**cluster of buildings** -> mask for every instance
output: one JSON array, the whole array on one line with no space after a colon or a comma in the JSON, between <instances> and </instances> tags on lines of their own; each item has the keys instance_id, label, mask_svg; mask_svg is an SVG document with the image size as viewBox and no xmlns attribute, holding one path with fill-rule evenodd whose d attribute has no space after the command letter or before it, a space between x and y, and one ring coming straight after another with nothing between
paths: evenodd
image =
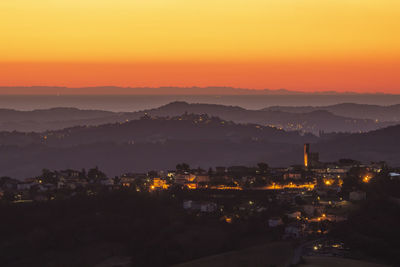
<instances>
[{"instance_id":1,"label":"cluster of buildings","mask_svg":"<svg viewBox=\"0 0 400 267\"><path fill-rule=\"evenodd\" d=\"M99 194L103 191L120 190L130 190L140 192L157 192L161 191L186 192L185 197L181 199L182 207L186 212L200 216L211 216L230 224L256 218L264 222L266 227L272 231L280 231L283 238L300 238L310 235L323 235L329 232L330 226L337 222L345 220L347 212L355 202L366 200L367 193L359 189L351 190L345 194L342 189L345 180L350 176L358 175L361 183L368 183L386 167L384 163L373 163L365 165L353 160L343 160L333 163L320 163L318 153L311 153L309 144L304 144L304 165L283 168L270 168L266 163L261 163L254 167L236 166L211 168L207 171L202 169L192 169L186 164L179 164L175 170L157 172L124 174L119 177L109 178L97 168L90 169L89 172L73 170L54 171L44 170L41 176L26 179L22 181L5 177L0 178L0 200L17 203L31 201L43 201L69 198L78 194L91 195ZM391 179L399 179L400 175L396 172L391 172ZM195 199L190 197L190 191L200 192Z\"/></svg>"},{"instance_id":2,"label":"cluster of buildings","mask_svg":"<svg viewBox=\"0 0 400 267\"><path fill-rule=\"evenodd\" d=\"M51 192L66 191L86 191L90 193L93 189L103 187L112 190L123 188L131 188L138 191L145 191L166 190L172 187L193 190L199 189L218 190L276 190L295 189L314 190L320 195L326 195L326 191L333 191L340 192L344 180L352 168L356 167L364 169L363 182L368 182L385 167L384 163L375 163L367 165L362 165L358 162L351 160L343 160L333 163L320 163L318 153L311 153L309 144L304 144L304 164L300 166L293 166L285 168L271 168L266 164L260 164L256 167L237 166L225 167L217 167L207 171L200 169L191 169L184 164L175 170L164 172L135 173L125 174L119 177L109 178L96 168L87 171L67 170L50 172L46 171L40 176L26 179L22 181L4 177L0 180L0 197L4 198L5 194L14 194L15 201L43 199L47 196L50 200L57 197L53 193L51 197ZM362 192L352 192L349 197L354 200L360 200L366 197Z\"/></svg>"}]
</instances>

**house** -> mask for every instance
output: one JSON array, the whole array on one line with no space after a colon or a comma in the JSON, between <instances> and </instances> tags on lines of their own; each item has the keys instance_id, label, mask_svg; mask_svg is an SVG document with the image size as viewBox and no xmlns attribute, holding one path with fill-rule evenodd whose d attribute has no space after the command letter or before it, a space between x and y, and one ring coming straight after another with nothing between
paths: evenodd
<instances>
[{"instance_id":1,"label":"house","mask_svg":"<svg viewBox=\"0 0 400 267\"><path fill-rule=\"evenodd\" d=\"M354 192L350 192L349 196L349 200L352 201L361 201L366 199L366 192L362 191L352 191Z\"/></svg>"},{"instance_id":2,"label":"house","mask_svg":"<svg viewBox=\"0 0 400 267\"><path fill-rule=\"evenodd\" d=\"M17 188L17 184L20 182L18 180L6 177L2 177L1 179L0 177L0 187L5 190L13 190Z\"/></svg>"},{"instance_id":3,"label":"house","mask_svg":"<svg viewBox=\"0 0 400 267\"><path fill-rule=\"evenodd\" d=\"M217 209L217 204L210 202L204 202L206 203L201 203L200 207L200 211L203 212L215 212Z\"/></svg>"},{"instance_id":4,"label":"house","mask_svg":"<svg viewBox=\"0 0 400 267\"><path fill-rule=\"evenodd\" d=\"M299 211L292 211L294 212L290 212L286 214L288 217L288 218L293 219L297 219L301 217L301 212Z\"/></svg>"},{"instance_id":5,"label":"house","mask_svg":"<svg viewBox=\"0 0 400 267\"><path fill-rule=\"evenodd\" d=\"M282 225L283 223L282 219L279 217L273 217L269 219L268 222L268 226L271 227L276 227Z\"/></svg>"},{"instance_id":6,"label":"house","mask_svg":"<svg viewBox=\"0 0 400 267\"><path fill-rule=\"evenodd\" d=\"M183 185L188 182L194 182L194 181L196 177L195 175L187 173L183 174L179 174L175 175L175 184Z\"/></svg>"},{"instance_id":7,"label":"house","mask_svg":"<svg viewBox=\"0 0 400 267\"><path fill-rule=\"evenodd\" d=\"M225 174L227 171L226 167L218 166L214 169L216 169L216 174L222 175L220 174Z\"/></svg>"},{"instance_id":8,"label":"house","mask_svg":"<svg viewBox=\"0 0 400 267\"><path fill-rule=\"evenodd\" d=\"M336 215L332 214L327 214L329 215L326 215L327 220L331 221L332 222L339 222L346 221L347 219L347 217L345 216Z\"/></svg>"},{"instance_id":9,"label":"house","mask_svg":"<svg viewBox=\"0 0 400 267\"><path fill-rule=\"evenodd\" d=\"M168 189L168 185L167 185L166 181L160 178L153 178L153 182L151 188L152 189Z\"/></svg>"},{"instance_id":10,"label":"house","mask_svg":"<svg viewBox=\"0 0 400 267\"><path fill-rule=\"evenodd\" d=\"M183 208L186 209L191 209L193 204L193 201L191 200L187 200L183 202Z\"/></svg>"},{"instance_id":11,"label":"house","mask_svg":"<svg viewBox=\"0 0 400 267\"><path fill-rule=\"evenodd\" d=\"M315 215L314 214L315 209L313 205L303 205L303 209L306 215L311 216Z\"/></svg>"},{"instance_id":12,"label":"house","mask_svg":"<svg viewBox=\"0 0 400 267\"><path fill-rule=\"evenodd\" d=\"M120 179L120 184L124 187L129 187L133 185L137 179L142 179L137 177L131 176L122 176Z\"/></svg>"},{"instance_id":13,"label":"house","mask_svg":"<svg viewBox=\"0 0 400 267\"><path fill-rule=\"evenodd\" d=\"M193 183L187 182L186 184L185 182L185 187L188 189L197 189L198 188L198 184L197 183Z\"/></svg>"},{"instance_id":14,"label":"house","mask_svg":"<svg viewBox=\"0 0 400 267\"><path fill-rule=\"evenodd\" d=\"M32 187L36 185L36 183L34 182L21 182L17 184L17 190L28 190L32 188Z\"/></svg>"},{"instance_id":15,"label":"house","mask_svg":"<svg viewBox=\"0 0 400 267\"><path fill-rule=\"evenodd\" d=\"M209 183L210 181L210 179L209 175L196 175L195 181L198 183Z\"/></svg>"},{"instance_id":16,"label":"house","mask_svg":"<svg viewBox=\"0 0 400 267\"><path fill-rule=\"evenodd\" d=\"M284 238L295 238L295 239L299 238L303 235L305 227L305 225L303 224L295 223L291 223L285 227L284 234Z\"/></svg>"},{"instance_id":17,"label":"house","mask_svg":"<svg viewBox=\"0 0 400 267\"><path fill-rule=\"evenodd\" d=\"M217 209L217 204L212 202L198 202L190 200L187 200L183 202L183 208L187 210L198 210L202 212L215 212Z\"/></svg>"},{"instance_id":18,"label":"house","mask_svg":"<svg viewBox=\"0 0 400 267\"><path fill-rule=\"evenodd\" d=\"M105 186L110 186L114 185L114 180L109 178L104 178L100 180L100 184L104 185Z\"/></svg>"},{"instance_id":19,"label":"house","mask_svg":"<svg viewBox=\"0 0 400 267\"><path fill-rule=\"evenodd\" d=\"M400 179L400 173L391 172L392 173L389 173L390 180L391 178L392 180L395 179Z\"/></svg>"},{"instance_id":20,"label":"house","mask_svg":"<svg viewBox=\"0 0 400 267\"><path fill-rule=\"evenodd\" d=\"M167 172L167 176L168 178L172 178L176 175L176 171L174 170L168 170Z\"/></svg>"},{"instance_id":21,"label":"house","mask_svg":"<svg viewBox=\"0 0 400 267\"><path fill-rule=\"evenodd\" d=\"M287 174L286 172L283 176L284 180L291 179L298 180L302 178L302 174L299 172L288 172Z\"/></svg>"}]
</instances>

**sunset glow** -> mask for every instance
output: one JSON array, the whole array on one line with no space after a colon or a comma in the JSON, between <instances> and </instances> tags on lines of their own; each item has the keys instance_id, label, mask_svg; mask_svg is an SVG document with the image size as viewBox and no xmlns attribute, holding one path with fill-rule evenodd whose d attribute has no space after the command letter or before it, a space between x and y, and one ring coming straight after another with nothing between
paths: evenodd
<instances>
[{"instance_id":1,"label":"sunset glow","mask_svg":"<svg viewBox=\"0 0 400 267\"><path fill-rule=\"evenodd\" d=\"M108 85L137 87L152 86L226 86L261 89L267 88L274 89L284 88L292 90L317 91L335 90L342 91L400 93L400 37L398 33L400 26L400 2L395 0L378 1L374 0L276 0L205 0L201 1L181 0L79 0L1 0L0 5L0 31L2 35L0 45L0 86L27 86L38 85L79 87Z\"/></svg>"}]
</instances>

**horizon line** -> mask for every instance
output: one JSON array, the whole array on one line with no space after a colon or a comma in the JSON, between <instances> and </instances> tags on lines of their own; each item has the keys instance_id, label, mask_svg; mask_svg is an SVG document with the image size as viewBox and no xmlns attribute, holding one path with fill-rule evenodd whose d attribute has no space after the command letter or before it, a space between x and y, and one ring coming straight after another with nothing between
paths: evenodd
<instances>
[{"instance_id":1,"label":"horizon line","mask_svg":"<svg viewBox=\"0 0 400 267\"><path fill-rule=\"evenodd\" d=\"M276 89L270 89L266 88L262 89L237 87L231 86L174 86L170 85L164 86L140 86L136 87L132 86L103 85L95 86L72 86L50 85L32 85L14 86L0 85L0 95L69 95L172 95L170 96L179 95L225 95L243 95L247 92L258 95L299 95L297 94L306 95L396 95L400 95L400 93L392 93L376 91L377 92L366 92L344 91L331 90L323 91L319 90L313 91L308 91L282 88ZM127 90L128 89L174 89L178 90L187 89L217 89L232 90L232 92L214 92L194 93L188 92L188 94L181 94L184 92L177 93L169 92L147 93L137 92L115 93L111 92L91 93L57 92L52 93L48 92L44 93L27 93L23 92L17 93L9 93L1 92L1 89L12 89L10 88L21 89L36 88L51 89L51 88L58 89L70 89L74 90L79 89L86 89L91 90L100 88L105 89L110 88Z\"/></svg>"}]
</instances>

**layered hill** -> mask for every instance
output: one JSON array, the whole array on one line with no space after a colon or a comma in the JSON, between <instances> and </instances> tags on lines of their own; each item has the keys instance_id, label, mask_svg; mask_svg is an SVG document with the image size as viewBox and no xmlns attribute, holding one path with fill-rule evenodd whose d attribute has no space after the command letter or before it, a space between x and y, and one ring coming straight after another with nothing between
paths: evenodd
<instances>
[{"instance_id":1,"label":"layered hill","mask_svg":"<svg viewBox=\"0 0 400 267\"><path fill-rule=\"evenodd\" d=\"M140 119L97 126L82 126L40 133L0 132L0 176L6 175L21 178L37 175L44 169L89 168L98 165L109 175L118 175L125 172L140 172L155 169L170 169L180 162L186 162L195 167L243 165L253 165L259 162L266 162L272 166L286 166L302 163L303 143L312 143L312 151L320 153L321 161L333 161L343 158L352 158L363 161L385 161L394 166L400 166L400 125L361 134L332 134L320 137L309 134L304 135L294 131L289 132L271 127L254 124L239 124L206 115L185 114L180 116L170 117L155 117L145 116Z\"/></svg>"},{"instance_id":2,"label":"layered hill","mask_svg":"<svg viewBox=\"0 0 400 267\"><path fill-rule=\"evenodd\" d=\"M315 150L320 152L322 156L322 160L332 160L349 157L365 162L374 161L386 161L395 166L400 166L400 125L397 125L386 128L366 133L354 134L331 139L332 140L321 141L314 146Z\"/></svg>"},{"instance_id":3,"label":"layered hill","mask_svg":"<svg viewBox=\"0 0 400 267\"><path fill-rule=\"evenodd\" d=\"M135 120L140 118L145 115L165 117L172 117L181 115L185 113L202 114L219 117L224 120L232 121L238 123L253 123L267 126L271 126L289 131L295 131L310 132L316 134L320 131L329 132L365 132L389 126L396 123L388 121L381 122L370 119L356 119L349 117L334 114L327 110L319 109L310 110L306 109L302 112L285 111L277 110L248 110L240 107L209 104L191 104L184 102L174 102L157 108L136 112L112 112L92 110L82 110L71 108L57 108L46 110L25 111L5 110L0 110L0 131L7 131L40 132L48 130L55 130L77 126L95 126L110 123L120 123L129 120Z\"/></svg>"},{"instance_id":4,"label":"layered hill","mask_svg":"<svg viewBox=\"0 0 400 267\"><path fill-rule=\"evenodd\" d=\"M189 104L185 102L174 102L167 105L154 109L145 111L145 113L155 116L162 115L175 116L186 112L200 114L206 114L219 117L225 120L230 120L239 123L254 123L262 125L267 125L290 131L300 131L316 133L320 131L329 132L363 132L378 129L393 124L389 122L380 123L369 119L355 119L348 117L344 117L336 115L324 110L318 110L302 113L295 113L282 111L266 110L247 110L239 107L208 104Z\"/></svg>"},{"instance_id":5,"label":"layered hill","mask_svg":"<svg viewBox=\"0 0 400 267\"><path fill-rule=\"evenodd\" d=\"M284 106L277 106L269 107L262 110L269 111L277 111L295 113L306 113L321 110L327 111L339 116L352 117L350 118L368 119L382 121L400 121L400 104L387 106L372 105L349 103L336 104L338 105L322 106L315 107L309 106L298 107Z\"/></svg>"},{"instance_id":6,"label":"layered hill","mask_svg":"<svg viewBox=\"0 0 400 267\"><path fill-rule=\"evenodd\" d=\"M207 166L249 164L265 161L275 165L284 164L292 164L301 161L302 143L307 142L315 142L317 137L310 135L301 135L296 132L287 132L270 127L251 124L238 124L205 115L186 115L169 118L156 118L144 117L138 120L95 126L72 127L62 130L39 133L0 132L0 176L5 175L16 177L23 177L36 175L44 168L57 169L72 168L76 169L92 167L98 165L110 175L117 175L125 172L136 171L147 171L151 169L166 169L173 168L178 162L187 162L193 166Z\"/></svg>"},{"instance_id":7,"label":"layered hill","mask_svg":"<svg viewBox=\"0 0 400 267\"><path fill-rule=\"evenodd\" d=\"M244 140L260 140L277 143L301 143L306 140L310 141L314 141L318 138L310 134L306 135L301 135L297 132L288 132L271 127L254 124L238 124L230 121L226 121L216 117L211 117L207 115L185 114L180 116L168 117L156 117L144 116L137 120L128 120L123 122L93 126L80 126L53 131L48 131L40 133L4 132L0 132L0 144L5 145L9 145L22 146L32 144L42 144L53 147L61 147L105 142L134 144L137 143L162 143L169 140L208 140L240 142Z\"/></svg>"}]
</instances>

